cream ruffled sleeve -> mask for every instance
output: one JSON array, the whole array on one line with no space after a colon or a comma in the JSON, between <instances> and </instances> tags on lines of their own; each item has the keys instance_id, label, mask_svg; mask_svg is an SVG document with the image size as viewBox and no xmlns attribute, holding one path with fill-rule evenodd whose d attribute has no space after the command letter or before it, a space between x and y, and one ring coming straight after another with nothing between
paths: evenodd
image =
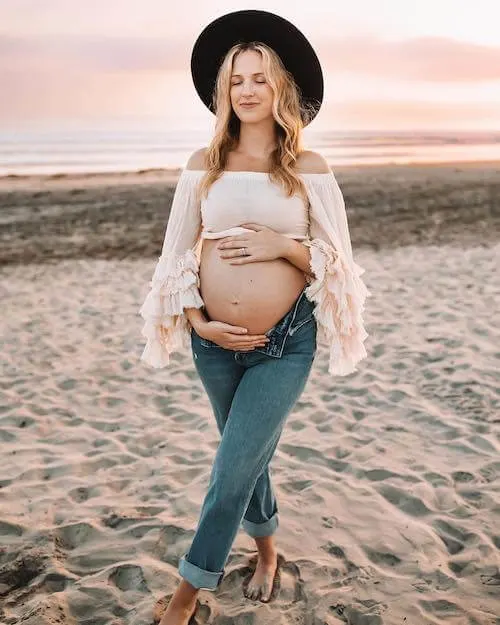
<instances>
[{"instance_id":1,"label":"cream ruffled sleeve","mask_svg":"<svg viewBox=\"0 0 500 625\"><path fill-rule=\"evenodd\" d=\"M191 326L184 312L186 308L200 308L204 304L199 292L199 257L195 249L200 240L201 224L200 204L196 199L196 188L204 172L184 169L179 177L173 198L161 252L149 284L150 289L139 312L145 322L141 333L147 341L140 359L157 369L168 366L171 352L189 345L189 333Z\"/></svg>"},{"instance_id":2,"label":"cream ruffled sleeve","mask_svg":"<svg viewBox=\"0 0 500 625\"><path fill-rule=\"evenodd\" d=\"M317 174L301 174L307 190L310 205L309 220L309 239L302 242L310 249L310 266L313 279L309 278L306 293L308 299L317 303L314 313L318 326L318 339L330 347L328 373L335 375L344 376L357 371L356 366L358 362L367 356L364 342L368 335L365 329L362 315L366 297L371 295L360 276L366 271L354 261L343 196L333 172Z\"/></svg>"}]
</instances>

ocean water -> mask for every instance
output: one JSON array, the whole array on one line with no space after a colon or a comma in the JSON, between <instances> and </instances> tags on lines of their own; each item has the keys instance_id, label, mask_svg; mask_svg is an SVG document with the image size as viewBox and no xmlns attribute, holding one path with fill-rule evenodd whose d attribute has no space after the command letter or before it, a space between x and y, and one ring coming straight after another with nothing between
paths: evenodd
<instances>
[{"instance_id":1,"label":"ocean water","mask_svg":"<svg viewBox=\"0 0 500 625\"><path fill-rule=\"evenodd\" d=\"M155 168L178 168L183 167L192 151L208 143L209 135L203 131L188 130L175 131L150 128L143 130L117 129L86 129L71 130L0 131L0 176L13 175L132 171ZM424 132L420 131L370 132L322 132L305 129L304 134L305 145L309 149L320 151L332 166L341 165L434 162L452 162L500 160L500 132L490 131Z\"/></svg>"}]
</instances>

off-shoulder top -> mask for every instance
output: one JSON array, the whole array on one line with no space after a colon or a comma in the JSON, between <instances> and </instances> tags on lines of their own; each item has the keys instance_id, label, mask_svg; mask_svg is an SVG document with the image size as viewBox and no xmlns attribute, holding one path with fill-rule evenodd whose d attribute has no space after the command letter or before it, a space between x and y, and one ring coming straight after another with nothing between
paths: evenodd
<instances>
[{"instance_id":1,"label":"off-shoulder top","mask_svg":"<svg viewBox=\"0 0 500 625\"><path fill-rule=\"evenodd\" d=\"M354 261L343 195L333 173L300 173L307 192L307 207L299 195L287 197L281 187L272 181L266 172L242 171L227 171L210 187L207 198L197 200L196 189L205 171L183 169L176 186L161 252L149 284L149 290L139 311L144 321L142 334L147 341L140 359L157 369L169 365L171 352L189 347L191 326L185 314L187 308L201 308L204 304L199 291L199 266L202 238L216 238L247 231L238 224L254 222L265 225L284 235L300 241L310 249L310 275L306 275L306 296L317 304L314 311L318 329L317 340L329 347L328 372L333 375L345 376L357 370L356 364L368 355L364 343L367 336L362 315L366 297L371 295L360 276L366 271Z\"/></svg>"},{"instance_id":2,"label":"off-shoulder top","mask_svg":"<svg viewBox=\"0 0 500 625\"><path fill-rule=\"evenodd\" d=\"M241 171L224 171L219 179L213 183L206 198L201 199L201 238L213 239L245 233L250 230L237 225L250 222L264 224L282 235L299 240L306 239L309 233L308 207L299 195L288 197L281 186L271 183L267 172Z\"/></svg>"}]
</instances>

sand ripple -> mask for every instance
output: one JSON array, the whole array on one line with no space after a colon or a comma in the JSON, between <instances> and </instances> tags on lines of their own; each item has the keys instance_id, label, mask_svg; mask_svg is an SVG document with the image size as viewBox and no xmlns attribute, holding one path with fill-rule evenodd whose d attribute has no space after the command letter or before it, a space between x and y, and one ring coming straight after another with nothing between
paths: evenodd
<instances>
[{"instance_id":1,"label":"sand ripple","mask_svg":"<svg viewBox=\"0 0 500 625\"><path fill-rule=\"evenodd\" d=\"M372 295L366 315L369 357L352 377L331 379L326 372L328 351L321 345L306 389L290 417L271 467L281 513L277 542L284 559L278 596L266 606L243 598L241 588L254 552L250 538L240 531L228 561L224 581L216 593L201 591L196 622L284 624L499 624L500 602L500 427L500 281L498 275L500 247L485 248L413 247L357 253ZM189 547L219 436L190 353L174 355L175 366L157 372L140 363L142 319L137 315L155 261L68 260L54 265L15 266L2 268L2 338L0 428L2 467L0 478L0 622L37 623L148 624L177 585L177 559Z\"/></svg>"}]
</instances>

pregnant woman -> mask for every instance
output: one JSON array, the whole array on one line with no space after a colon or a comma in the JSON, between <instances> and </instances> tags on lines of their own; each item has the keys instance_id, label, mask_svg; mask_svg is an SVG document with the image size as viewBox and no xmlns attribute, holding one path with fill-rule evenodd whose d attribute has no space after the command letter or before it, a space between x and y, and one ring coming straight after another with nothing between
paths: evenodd
<instances>
[{"instance_id":1,"label":"pregnant woman","mask_svg":"<svg viewBox=\"0 0 500 625\"><path fill-rule=\"evenodd\" d=\"M206 106L216 114L216 128L209 146L193 152L177 183L162 250L141 312L147 343L141 358L155 368L168 366L171 351L191 346L196 369L212 406L221 437L193 542L178 564L181 581L163 615L160 625L186 625L195 610L199 589L216 590L224 576L224 566L240 525L255 540L258 556L255 572L244 590L246 597L266 602L270 599L279 559L273 535L278 527L278 508L268 469L286 420L307 382L319 339L329 347L328 374L342 376L356 371L356 364L367 355L363 342L367 336L362 317L367 289L360 277L364 271L353 259L343 197L334 176L321 154L301 149L301 130L317 115L323 95L323 80L318 60L308 40L289 22L267 11L247 10L230 13L209 24L198 38L192 52L191 67L195 88Z\"/></svg>"}]
</instances>

